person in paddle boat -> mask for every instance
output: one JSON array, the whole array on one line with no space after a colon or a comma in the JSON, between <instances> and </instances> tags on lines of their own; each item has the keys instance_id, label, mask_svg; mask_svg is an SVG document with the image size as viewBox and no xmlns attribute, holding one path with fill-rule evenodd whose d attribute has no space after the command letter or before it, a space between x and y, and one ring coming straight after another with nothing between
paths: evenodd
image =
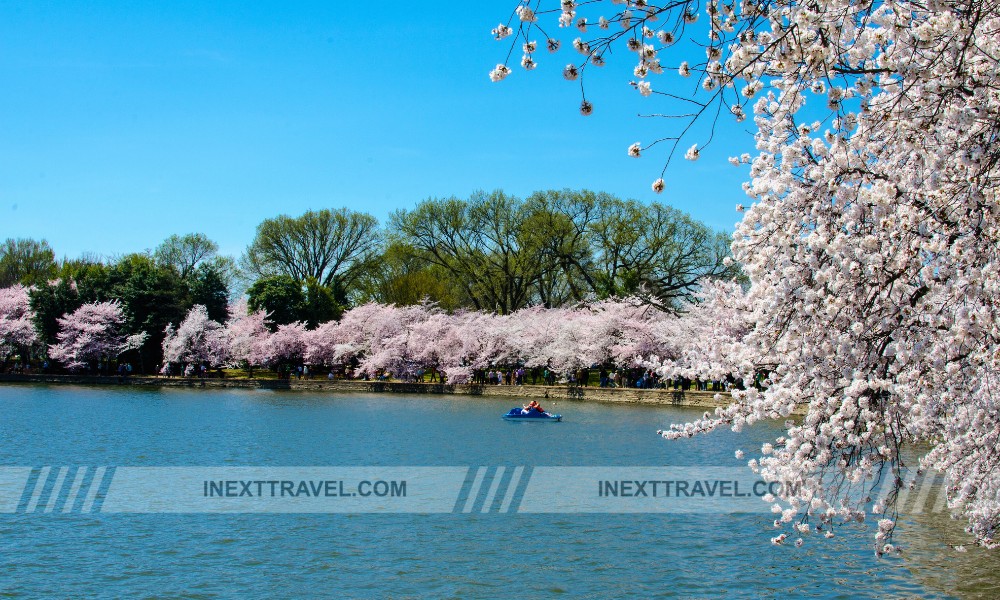
<instances>
[{"instance_id":1,"label":"person in paddle boat","mask_svg":"<svg viewBox=\"0 0 1000 600\"><path fill-rule=\"evenodd\" d=\"M543 413L545 412L538 402L534 400L530 400L529 404L523 406L522 414L525 415L529 414L532 410L536 410Z\"/></svg>"}]
</instances>

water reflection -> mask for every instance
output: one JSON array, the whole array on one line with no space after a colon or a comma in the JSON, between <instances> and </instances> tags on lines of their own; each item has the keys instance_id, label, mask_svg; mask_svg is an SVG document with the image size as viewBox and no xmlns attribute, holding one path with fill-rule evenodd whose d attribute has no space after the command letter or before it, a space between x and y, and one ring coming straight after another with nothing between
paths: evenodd
<instances>
[{"instance_id":1,"label":"water reflection","mask_svg":"<svg viewBox=\"0 0 1000 600\"><path fill-rule=\"evenodd\" d=\"M987 550L972 543L970 535L964 531L965 521L951 518L946 510L934 510L935 506L927 506L918 510L909 510L900 521L896 536L905 549L902 562L910 572L925 588L964 598L976 598L993 599L1000 598L1000 552ZM931 491L931 497L935 498L945 494L938 483ZM964 547L964 552L956 550L958 546Z\"/></svg>"}]
</instances>

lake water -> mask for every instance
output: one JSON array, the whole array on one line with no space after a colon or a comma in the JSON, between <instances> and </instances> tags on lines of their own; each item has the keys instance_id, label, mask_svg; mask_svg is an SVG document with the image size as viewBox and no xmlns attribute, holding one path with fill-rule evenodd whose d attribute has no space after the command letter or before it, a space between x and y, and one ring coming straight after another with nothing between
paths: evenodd
<instances>
[{"instance_id":1,"label":"lake water","mask_svg":"<svg viewBox=\"0 0 1000 600\"><path fill-rule=\"evenodd\" d=\"M911 519L901 526L897 541L909 548L904 558L876 559L871 550L871 530L841 527L832 541L812 536L803 548L773 546L770 514L68 514L58 512L0 514L0 596L207 597L501 597L576 596L600 598L626 596L741 597L1000 597L999 556L970 546L957 524L938 514ZM690 409L563 402L545 408L564 414L564 423L520 424L500 420L511 401L477 397L352 395L240 390L191 390L0 385L0 466L85 465L149 466L457 466L498 465L605 466L738 466L732 450L753 448L778 434L774 427L761 426L739 435L728 431L684 441L666 442L654 434L658 428L699 415ZM965 542L970 551L957 554L949 545Z\"/></svg>"}]
</instances>

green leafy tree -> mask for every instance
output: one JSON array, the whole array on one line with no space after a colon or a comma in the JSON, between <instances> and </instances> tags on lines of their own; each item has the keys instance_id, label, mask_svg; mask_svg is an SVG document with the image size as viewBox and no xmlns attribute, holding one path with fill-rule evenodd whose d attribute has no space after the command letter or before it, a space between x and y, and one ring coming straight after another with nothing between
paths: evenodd
<instances>
[{"instance_id":1,"label":"green leafy tree","mask_svg":"<svg viewBox=\"0 0 1000 600\"><path fill-rule=\"evenodd\" d=\"M262 310L269 313L269 322L273 331L279 325L286 324L302 320L306 298L300 283L288 275L275 275L258 279L247 291L248 299L247 306L252 311Z\"/></svg>"},{"instance_id":2,"label":"green leafy tree","mask_svg":"<svg viewBox=\"0 0 1000 600\"><path fill-rule=\"evenodd\" d=\"M477 192L467 201L456 198L424 200L412 211L399 210L391 216L391 224L406 244L414 249L416 256L446 272L476 308L508 313L528 305L534 300L534 287L542 273L543 257L535 236L527 235L523 225L529 214L523 202L500 191Z\"/></svg>"},{"instance_id":3,"label":"green leafy tree","mask_svg":"<svg viewBox=\"0 0 1000 600\"><path fill-rule=\"evenodd\" d=\"M29 286L43 284L54 277L57 271L53 250L45 240L38 241L26 238L7 238L0 246L0 287L8 287L18 283Z\"/></svg>"},{"instance_id":4,"label":"green leafy tree","mask_svg":"<svg viewBox=\"0 0 1000 600\"><path fill-rule=\"evenodd\" d=\"M237 279L237 268L231 257L217 255L218 245L203 234L197 233L180 236L172 234L154 250L153 256L158 266L174 270L189 288L192 304L200 304L206 306L210 318L220 322L226 318L228 301L232 287Z\"/></svg>"},{"instance_id":5,"label":"green leafy tree","mask_svg":"<svg viewBox=\"0 0 1000 600\"><path fill-rule=\"evenodd\" d=\"M158 265L175 268L182 279L187 279L199 265L216 257L218 252L218 245L204 234L195 233L181 236L177 235L172 235L159 245L154 252L154 257Z\"/></svg>"},{"instance_id":6,"label":"green leafy tree","mask_svg":"<svg viewBox=\"0 0 1000 600\"><path fill-rule=\"evenodd\" d=\"M468 201L455 198L426 200L411 211L396 211L391 221L400 245L412 258L442 275L474 308L507 312L532 304L558 306L588 299L639 294L663 310L676 310L683 298L689 298L705 278L734 278L741 274L729 261L729 238L675 209L656 203L646 205L600 193L564 190L535 193L525 201L500 192L476 193ZM420 285L420 269L407 269L400 275L375 282L387 288L396 283ZM390 290L411 302L401 290Z\"/></svg>"},{"instance_id":7,"label":"green leafy tree","mask_svg":"<svg viewBox=\"0 0 1000 600\"><path fill-rule=\"evenodd\" d=\"M681 211L658 203L643 205L631 200L623 201L613 197L603 202L599 216L590 226L594 265L591 279L594 292L599 297L645 294L652 303L665 310L676 310L682 299L690 297L698 288L701 281L706 278L731 279L741 277L739 268L725 260L730 256L729 235L714 231Z\"/></svg>"},{"instance_id":8,"label":"green leafy tree","mask_svg":"<svg viewBox=\"0 0 1000 600\"><path fill-rule=\"evenodd\" d=\"M223 324L228 317L229 291L228 276L224 266L220 266L219 261L206 261L198 265L189 276L188 283L190 290L190 304L195 305L201 305L206 306L208 317L212 320Z\"/></svg>"},{"instance_id":9,"label":"green leafy tree","mask_svg":"<svg viewBox=\"0 0 1000 600\"><path fill-rule=\"evenodd\" d=\"M469 303L462 291L453 281L449 273L437 265L431 264L419 257L419 253L415 248L397 240L389 243L382 255L373 267L367 271L359 284L354 300L355 304L374 302L403 306L419 304L426 299L433 301L446 310L453 310Z\"/></svg>"},{"instance_id":10,"label":"green leafy tree","mask_svg":"<svg viewBox=\"0 0 1000 600\"><path fill-rule=\"evenodd\" d=\"M166 326L171 323L176 324L181 322L192 304L186 285L174 269L157 264L151 256L144 254L130 254L122 258L111 267L108 274L109 288L107 296L101 300L117 299L122 302L126 314L125 331L130 335L145 331L148 335L146 342L137 352L140 369L144 372L154 370L162 360L162 343Z\"/></svg>"},{"instance_id":11,"label":"green leafy tree","mask_svg":"<svg viewBox=\"0 0 1000 600\"><path fill-rule=\"evenodd\" d=\"M344 306L338 302L333 291L322 285L312 277L305 282L305 298L301 307L300 320L306 321L308 328L313 328L322 323L338 319L343 312Z\"/></svg>"},{"instance_id":12,"label":"green leafy tree","mask_svg":"<svg viewBox=\"0 0 1000 600\"><path fill-rule=\"evenodd\" d=\"M605 194L596 194L591 191L555 191L536 192L527 199L526 206L529 215L524 223L525 235L532 239L531 245L539 249L541 270L537 286L538 299L543 305L551 307L584 300L592 295L599 295L594 279L594 249L590 227L600 216L602 207L613 198Z\"/></svg>"},{"instance_id":13,"label":"green leafy tree","mask_svg":"<svg viewBox=\"0 0 1000 600\"><path fill-rule=\"evenodd\" d=\"M376 219L370 215L345 209L332 210L325 209L317 211L309 211L298 217L281 216L263 221L258 227L255 237L241 261L244 270L259 278L284 275L302 283L312 277L321 285L330 289L337 296L348 296L358 281L379 255L381 248L381 233Z\"/></svg>"}]
</instances>

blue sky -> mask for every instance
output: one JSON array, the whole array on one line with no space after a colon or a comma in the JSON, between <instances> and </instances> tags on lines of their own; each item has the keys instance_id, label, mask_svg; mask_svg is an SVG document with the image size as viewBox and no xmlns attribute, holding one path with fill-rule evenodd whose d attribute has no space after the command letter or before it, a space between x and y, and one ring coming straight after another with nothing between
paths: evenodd
<instances>
[{"instance_id":1,"label":"blue sky","mask_svg":"<svg viewBox=\"0 0 1000 600\"><path fill-rule=\"evenodd\" d=\"M729 166L727 156L752 150L749 133L725 124L698 163L676 159L666 174L667 190L659 197L649 189L662 167L664 155L655 148L638 160L625 155L629 144L665 135L666 122L636 116L665 108L629 88L633 57L620 51L587 87L596 112L588 118L578 114L579 86L561 79L561 67L580 58L567 44L558 54L536 53L539 68L529 73L518 67L519 51L511 58L512 76L492 84L487 73L506 56L508 44L492 40L489 30L511 13L516 1L492 0L441 5L390 1L373 4L260 2L82 3L0 1L0 236L46 238L60 256L142 251L174 233L204 232L226 253L239 256L263 218L340 205L371 213L383 222L390 213L430 197L467 196L476 189L501 189L522 196L539 189L588 188L648 202L658 200L686 211L717 229L732 230L747 171ZM694 82L669 73L653 79L654 88L688 91ZM708 131L700 129L683 147L702 140Z\"/></svg>"}]
</instances>

